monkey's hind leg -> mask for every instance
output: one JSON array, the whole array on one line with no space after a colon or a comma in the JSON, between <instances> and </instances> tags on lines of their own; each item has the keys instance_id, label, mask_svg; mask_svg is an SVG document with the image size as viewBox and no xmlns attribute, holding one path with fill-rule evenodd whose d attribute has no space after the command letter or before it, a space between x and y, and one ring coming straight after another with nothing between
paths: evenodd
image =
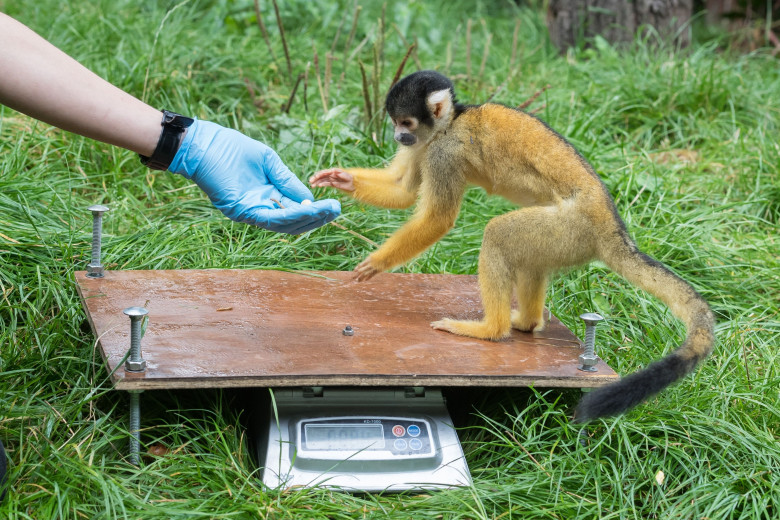
<instances>
[{"instance_id":1,"label":"monkey's hind leg","mask_svg":"<svg viewBox=\"0 0 780 520\"><path fill-rule=\"evenodd\" d=\"M496 340L509 336L511 329L511 300L514 281L514 275L507 257L504 230L500 223L504 216L493 218L486 227L479 259L479 282L484 312L483 320L467 320L459 321L446 318L430 324L433 328L450 332L455 334L482 339Z\"/></svg>"},{"instance_id":2,"label":"monkey's hind leg","mask_svg":"<svg viewBox=\"0 0 780 520\"><path fill-rule=\"evenodd\" d=\"M573 204L565 201L559 205L527 207L493 218L486 227L479 262L479 279L484 310L484 319L480 321L456 321L449 319L441 320L432 324L434 328L472 337L495 340L508 336L512 327L525 331L540 331L545 327L544 304L549 275L560 269L582 264L593 258L593 242L588 221L573 208ZM513 285L517 290L519 310L511 312L510 308Z\"/></svg>"},{"instance_id":3,"label":"monkey's hind leg","mask_svg":"<svg viewBox=\"0 0 780 520\"><path fill-rule=\"evenodd\" d=\"M511 312L511 324L513 328L526 332L540 332L545 328L546 324L544 317L544 304L548 282L548 275L522 271L516 274L516 290L518 305L518 309Z\"/></svg>"},{"instance_id":4,"label":"monkey's hind leg","mask_svg":"<svg viewBox=\"0 0 780 520\"><path fill-rule=\"evenodd\" d=\"M460 321L447 318L434 322L430 325L435 329L442 330L459 335L490 340L497 340L508 336L511 330L510 307L511 303L512 287L511 279L508 273L498 276L484 274L482 258L482 253L480 259L480 268L479 281L481 290L484 312L484 318L480 320L464 320ZM497 269L489 269L494 272Z\"/></svg>"}]
</instances>

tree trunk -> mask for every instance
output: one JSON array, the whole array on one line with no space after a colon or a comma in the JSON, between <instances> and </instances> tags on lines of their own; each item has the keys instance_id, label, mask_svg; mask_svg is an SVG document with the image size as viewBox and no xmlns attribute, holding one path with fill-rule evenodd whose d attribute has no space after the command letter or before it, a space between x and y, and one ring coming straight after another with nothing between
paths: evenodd
<instances>
[{"instance_id":1,"label":"tree trunk","mask_svg":"<svg viewBox=\"0 0 780 520\"><path fill-rule=\"evenodd\" d=\"M594 36L599 35L612 44L632 42L638 29L644 26L652 26L664 38L675 38L678 43L686 46L690 40L689 30L679 30L688 22L692 14L693 0L550 0L547 16L547 24L551 40L562 51L579 44L588 45Z\"/></svg>"}]
</instances>

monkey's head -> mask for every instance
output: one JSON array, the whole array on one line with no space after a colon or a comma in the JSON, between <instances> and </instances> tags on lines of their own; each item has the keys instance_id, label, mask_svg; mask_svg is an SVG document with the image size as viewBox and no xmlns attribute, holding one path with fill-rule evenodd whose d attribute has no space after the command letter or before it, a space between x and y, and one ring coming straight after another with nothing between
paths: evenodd
<instances>
[{"instance_id":1,"label":"monkey's head","mask_svg":"<svg viewBox=\"0 0 780 520\"><path fill-rule=\"evenodd\" d=\"M448 78L437 72L429 70L424 70L408 75L396 83L387 94L386 108L394 126L394 137L397 142L406 146L413 146L419 143L427 143L438 132L448 127L455 112L454 108L456 103L453 84Z\"/></svg>"}]
</instances>

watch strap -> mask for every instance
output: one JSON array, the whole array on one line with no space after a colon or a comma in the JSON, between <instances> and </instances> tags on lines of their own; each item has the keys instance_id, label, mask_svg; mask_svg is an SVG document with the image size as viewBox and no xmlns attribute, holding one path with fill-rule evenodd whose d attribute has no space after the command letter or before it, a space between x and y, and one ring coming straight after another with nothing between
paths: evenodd
<instances>
[{"instance_id":1,"label":"watch strap","mask_svg":"<svg viewBox=\"0 0 780 520\"><path fill-rule=\"evenodd\" d=\"M176 154L182 141L182 137L188 127L193 124L194 119L169 111L163 109L163 115L161 123L162 129L155 149L151 156L144 156L139 154L141 162L149 168L156 170L167 170Z\"/></svg>"}]
</instances>

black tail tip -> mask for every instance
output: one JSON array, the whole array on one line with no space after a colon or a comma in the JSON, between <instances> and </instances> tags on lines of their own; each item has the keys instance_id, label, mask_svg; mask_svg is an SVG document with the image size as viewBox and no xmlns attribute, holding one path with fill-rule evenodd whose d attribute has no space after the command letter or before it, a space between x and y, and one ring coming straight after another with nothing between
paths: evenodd
<instances>
[{"instance_id":1,"label":"black tail tip","mask_svg":"<svg viewBox=\"0 0 780 520\"><path fill-rule=\"evenodd\" d=\"M645 369L630 375L617 382L597 389L585 394L576 409L573 421L577 423L584 423L595 419L619 415L629 410L683 377L696 366L696 359L686 359L676 354L672 354L651 364Z\"/></svg>"}]
</instances>

